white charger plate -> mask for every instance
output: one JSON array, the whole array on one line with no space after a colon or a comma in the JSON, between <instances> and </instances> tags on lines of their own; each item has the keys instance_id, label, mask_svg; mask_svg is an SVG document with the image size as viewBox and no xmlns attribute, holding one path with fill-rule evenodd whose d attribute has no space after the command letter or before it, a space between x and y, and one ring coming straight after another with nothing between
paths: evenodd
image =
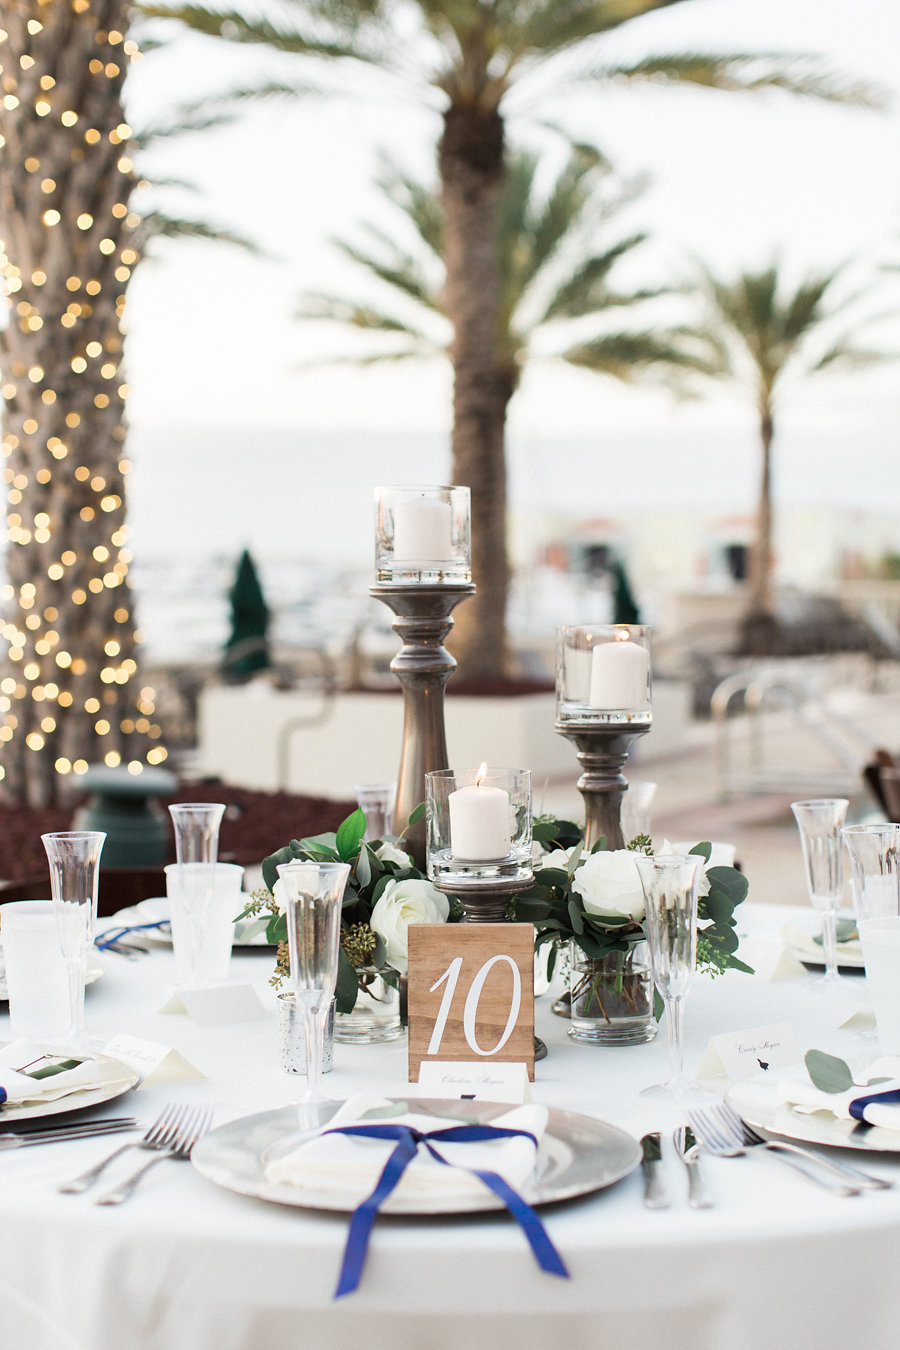
<instances>
[{"instance_id":1,"label":"white charger plate","mask_svg":"<svg viewBox=\"0 0 900 1350\"><path fill-rule=\"evenodd\" d=\"M529 1205L541 1205L575 1197L610 1186L631 1173L642 1161L639 1142L618 1127L574 1112L550 1109L533 1176L518 1189ZM195 1144L190 1161L207 1179L230 1191L294 1207L350 1212L357 1206L346 1193L295 1187L268 1181L264 1164L271 1150L297 1130L297 1107L287 1107L239 1119L210 1131ZM439 1203L434 1196L414 1196L390 1207L390 1215L431 1215L504 1209L502 1202L485 1188L483 1198L457 1197ZM510 1104L415 1098L413 1109L436 1112L436 1128L450 1116L488 1121L510 1111ZM326 1101L318 1104L319 1125L326 1124L342 1103Z\"/></svg>"},{"instance_id":2,"label":"white charger plate","mask_svg":"<svg viewBox=\"0 0 900 1350\"><path fill-rule=\"evenodd\" d=\"M94 983L104 975L104 965L95 958L89 957L85 977L85 984L89 985ZM2 944L0 944L0 1001L8 1001L8 991L2 957Z\"/></svg>"},{"instance_id":3,"label":"white charger plate","mask_svg":"<svg viewBox=\"0 0 900 1350\"><path fill-rule=\"evenodd\" d=\"M789 953L802 963L824 968L824 952L821 942L816 940L820 933L820 926L816 924L810 928L787 924L782 930L782 936ZM838 968L846 970L864 970L864 961L859 939L837 943ZM839 914L839 918L850 917Z\"/></svg>"},{"instance_id":4,"label":"white charger plate","mask_svg":"<svg viewBox=\"0 0 900 1350\"><path fill-rule=\"evenodd\" d=\"M796 1110L783 1099L777 1088L778 1079L754 1079L731 1085L725 1095L726 1100L750 1126L765 1133L809 1143L867 1151L900 1153L900 1132L879 1126L862 1126L858 1121L840 1119L825 1110L809 1114Z\"/></svg>"},{"instance_id":5,"label":"white charger plate","mask_svg":"<svg viewBox=\"0 0 900 1350\"><path fill-rule=\"evenodd\" d=\"M82 1088L53 1100L20 1105L0 1104L0 1131L9 1123L80 1111L111 1101L137 1086L140 1080L138 1072L122 1062L111 1057L99 1054L84 1056L71 1056L95 1059L101 1080L95 1086ZM72 1054L57 1047L47 1046L47 1053Z\"/></svg>"}]
</instances>

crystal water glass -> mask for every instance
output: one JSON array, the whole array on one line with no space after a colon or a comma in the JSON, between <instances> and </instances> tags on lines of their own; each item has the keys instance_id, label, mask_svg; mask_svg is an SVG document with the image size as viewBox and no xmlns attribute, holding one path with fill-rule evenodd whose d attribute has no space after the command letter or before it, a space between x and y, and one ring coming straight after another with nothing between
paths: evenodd
<instances>
[{"instance_id":1,"label":"crystal water glass","mask_svg":"<svg viewBox=\"0 0 900 1350\"><path fill-rule=\"evenodd\" d=\"M821 915L825 975L822 983L833 988L840 980L837 961L836 918L843 896L843 863L841 847L841 828L844 824L849 801L842 799L815 799L790 803L800 834L809 896L814 909Z\"/></svg>"},{"instance_id":2,"label":"crystal water glass","mask_svg":"<svg viewBox=\"0 0 900 1350\"><path fill-rule=\"evenodd\" d=\"M219 830L226 806L222 803L192 803L173 804L168 807L175 832L177 874L169 891L170 903L175 920L172 925L174 947L178 945L177 939L183 934L182 951L176 951L176 963L180 987L192 988L202 984L202 958L204 927L215 892L215 865L217 860ZM186 940L187 952L183 950Z\"/></svg>"},{"instance_id":3,"label":"crystal water glass","mask_svg":"<svg viewBox=\"0 0 900 1350\"><path fill-rule=\"evenodd\" d=\"M66 964L68 985L69 1023L67 1038L76 1046L84 1041L84 995L87 957L93 945L97 909L100 857L107 833L96 831L65 831L41 835L49 863L52 901L60 949Z\"/></svg>"},{"instance_id":4,"label":"crystal water glass","mask_svg":"<svg viewBox=\"0 0 900 1350\"><path fill-rule=\"evenodd\" d=\"M675 854L644 855L636 853L634 857L645 898L645 928L654 983L665 1004L665 1017L671 1069L670 1077L664 1082L644 1089L642 1095L661 1096L681 1100L700 1092L685 1076L683 1065L683 1036L684 1004L689 991L696 960L698 908L698 883L703 871L704 859L699 855Z\"/></svg>"},{"instance_id":5,"label":"crystal water glass","mask_svg":"<svg viewBox=\"0 0 900 1350\"><path fill-rule=\"evenodd\" d=\"M870 918L888 917L900 915L900 823L870 823L842 827L841 834L850 859L854 907L858 923Z\"/></svg>"},{"instance_id":6,"label":"crystal water glass","mask_svg":"<svg viewBox=\"0 0 900 1350\"><path fill-rule=\"evenodd\" d=\"M364 837L366 841L383 838L391 833L397 792L397 782L387 782L356 785L354 790L358 807L366 814L366 831Z\"/></svg>"},{"instance_id":7,"label":"crystal water glass","mask_svg":"<svg viewBox=\"0 0 900 1350\"><path fill-rule=\"evenodd\" d=\"M320 1082L326 1026L337 979L340 949L342 898L350 867L344 863L320 863L298 860L277 866L278 875L283 884L289 954L289 980L297 1009L303 1013L306 1033L306 1090L300 1101L301 1106L321 1101Z\"/></svg>"}]
</instances>

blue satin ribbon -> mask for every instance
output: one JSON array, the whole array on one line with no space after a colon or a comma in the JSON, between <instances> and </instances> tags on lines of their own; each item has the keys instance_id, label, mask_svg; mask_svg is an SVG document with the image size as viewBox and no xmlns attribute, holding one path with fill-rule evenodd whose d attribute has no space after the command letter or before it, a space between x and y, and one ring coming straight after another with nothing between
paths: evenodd
<instances>
[{"instance_id":1,"label":"blue satin ribbon","mask_svg":"<svg viewBox=\"0 0 900 1350\"><path fill-rule=\"evenodd\" d=\"M170 926L170 919L165 919L159 921L137 925L127 926L111 929L98 936L94 944L98 950L103 950L121 940L125 936L147 930L158 929Z\"/></svg>"},{"instance_id":2,"label":"blue satin ribbon","mask_svg":"<svg viewBox=\"0 0 900 1350\"><path fill-rule=\"evenodd\" d=\"M538 1147L538 1140L528 1131L483 1125L463 1125L447 1127L425 1133L406 1125L373 1124L339 1127L322 1133L340 1133L371 1138L396 1140L397 1144L387 1161L372 1193L357 1207L352 1216L335 1298L354 1292L360 1284L372 1229L381 1206L398 1184L404 1172L422 1143L436 1161L449 1167L461 1166L450 1162L433 1147L431 1141L463 1142L480 1142L503 1138L526 1137ZM472 1168L461 1168L476 1176L501 1200L521 1227L539 1265L547 1273L569 1278L569 1272L536 1213L514 1189L496 1172Z\"/></svg>"},{"instance_id":3,"label":"blue satin ribbon","mask_svg":"<svg viewBox=\"0 0 900 1350\"><path fill-rule=\"evenodd\" d=\"M881 1092L874 1092L854 1099L850 1104L849 1109L851 1117L868 1124L865 1120L864 1111L867 1106L874 1103L895 1103L900 1102L900 1089L894 1089Z\"/></svg>"}]
</instances>

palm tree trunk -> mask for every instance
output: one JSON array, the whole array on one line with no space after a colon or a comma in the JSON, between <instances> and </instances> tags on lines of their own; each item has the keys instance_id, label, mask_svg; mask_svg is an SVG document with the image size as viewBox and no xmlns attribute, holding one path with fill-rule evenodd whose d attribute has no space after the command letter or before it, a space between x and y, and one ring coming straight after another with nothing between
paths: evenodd
<instances>
[{"instance_id":1,"label":"palm tree trunk","mask_svg":"<svg viewBox=\"0 0 900 1350\"><path fill-rule=\"evenodd\" d=\"M473 578L479 590L475 600L460 608L451 646L460 658L462 679L480 679L504 676L507 666L506 609L509 581L506 535L505 417L516 384L498 350L501 281L497 248L497 221L504 174L504 134L500 113L473 105L453 105L446 113L439 154L445 232L446 310L454 329L451 355L454 373L453 482L471 488Z\"/></svg>"},{"instance_id":2,"label":"palm tree trunk","mask_svg":"<svg viewBox=\"0 0 900 1350\"><path fill-rule=\"evenodd\" d=\"M769 398L763 397L760 410L760 435L762 456L755 539L750 558L750 602L748 612L742 626L742 649L745 655L771 655L777 644L777 624L774 606L772 583L773 556L772 534L771 451L774 435L774 420Z\"/></svg>"},{"instance_id":3,"label":"palm tree trunk","mask_svg":"<svg viewBox=\"0 0 900 1350\"><path fill-rule=\"evenodd\" d=\"M4 399L8 530L6 636L9 644L0 702L4 787L11 799L41 804L58 800L66 775L99 760L110 764L143 758L148 736L156 737L149 690L139 695L135 626L127 579L129 556L125 534L125 386L122 365L122 317L126 287L137 257L132 238L137 219L127 210L132 181L122 100L128 8L123 0L92 0L91 5L42 4L37 0L7 0L4 68L15 87L0 108L0 131L7 142L0 163L0 230L7 254L2 264L10 295L9 323L0 335Z\"/></svg>"}]
</instances>

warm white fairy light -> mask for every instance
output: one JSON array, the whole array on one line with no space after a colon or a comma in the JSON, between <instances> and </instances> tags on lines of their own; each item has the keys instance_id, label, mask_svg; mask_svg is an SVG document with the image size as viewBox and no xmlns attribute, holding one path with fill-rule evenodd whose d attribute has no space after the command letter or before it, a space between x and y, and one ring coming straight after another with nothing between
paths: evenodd
<instances>
[{"instance_id":1,"label":"warm white fairy light","mask_svg":"<svg viewBox=\"0 0 900 1350\"><path fill-rule=\"evenodd\" d=\"M16 350L33 353L32 360L13 361L3 370L0 393L8 406L8 423L0 448L6 460L7 528L14 561L17 548L36 550L29 580L1 588L11 616L0 628L12 669L0 682L0 742L10 747L19 735L34 753L46 750L65 726L64 713L88 719L99 746L91 758L140 774L144 763L115 744L116 737L136 735L153 742L142 759L150 765L165 761L153 690L145 684L134 697L134 714L128 715L122 695L139 671L131 653L138 638L127 598L128 551L120 481L132 466L121 456L112 476L80 461L95 445L125 439L119 411L130 390L121 377L122 333L92 330L96 298L106 297L120 325L124 316L125 289L140 255L132 240L142 221L127 203L134 183L130 125L123 119L109 130L91 124L81 107L63 101L54 71L59 49L40 47L41 22L34 18L26 25L30 41L12 64L3 60L0 124L5 113L26 127L32 114L57 128L56 139L45 138L36 153L26 154L21 167L35 178L39 204L33 225L35 261L24 266L0 240L0 284L21 340ZM94 26L85 80L121 81L123 65L140 58L137 45L118 30L101 31L91 16L91 0L70 0L72 12ZM111 205L73 212L65 190L70 171L59 155L68 145L68 164L86 163L92 154L108 180L114 166L121 178ZM99 635L93 608L87 625L93 645L80 652L78 640L62 641L59 616L71 607L99 605L98 620L119 590L123 596L104 622L110 631ZM41 226L57 250L62 237L71 248L70 272L62 282L48 282L49 268L42 267ZM67 370L56 389L41 357L43 334L50 332L52 352L65 332L72 335ZM87 549L62 547L69 525L56 517L61 499L75 506L67 515L90 529L94 541ZM53 762L57 775L84 774L87 758L56 753ZM66 436L81 427L90 438L75 454ZM87 693L84 682L96 671L103 693ZM17 400L22 396L33 413L16 422ZM0 59L9 33L0 28ZM65 88L76 87L67 70ZM55 494L41 497L35 487ZM0 133L0 150L9 140Z\"/></svg>"}]
</instances>

